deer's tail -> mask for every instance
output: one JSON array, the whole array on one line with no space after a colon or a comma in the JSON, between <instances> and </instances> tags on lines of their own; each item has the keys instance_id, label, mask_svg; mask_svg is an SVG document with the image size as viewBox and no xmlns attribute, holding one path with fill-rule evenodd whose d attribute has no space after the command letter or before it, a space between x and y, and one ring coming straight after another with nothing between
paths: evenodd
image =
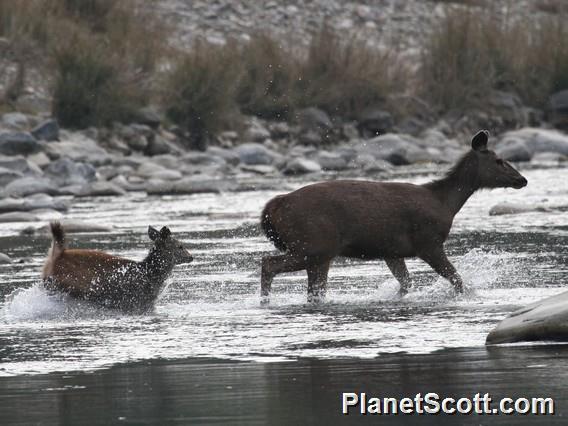
<instances>
[{"instance_id":1,"label":"deer's tail","mask_svg":"<svg viewBox=\"0 0 568 426\"><path fill-rule=\"evenodd\" d=\"M65 232L63 227L60 222L56 221L52 221L54 222L50 222L50 227L52 235L52 246L50 254L51 258L56 258L64 251L66 247L66 243Z\"/></svg>"},{"instance_id":2,"label":"deer's tail","mask_svg":"<svg viewBox=\"0 0 568 426\"><path fill-rule=\"evenodd\" d=\"M274 245L278 250L282 251L286 251L287 247L286 245L275 228L271 220L271 209L278 207L274 204L278 204L278 196L268 202L264 208L262 212L261 219L261 226L266 236Z\"/></svg>"}]
</instances>

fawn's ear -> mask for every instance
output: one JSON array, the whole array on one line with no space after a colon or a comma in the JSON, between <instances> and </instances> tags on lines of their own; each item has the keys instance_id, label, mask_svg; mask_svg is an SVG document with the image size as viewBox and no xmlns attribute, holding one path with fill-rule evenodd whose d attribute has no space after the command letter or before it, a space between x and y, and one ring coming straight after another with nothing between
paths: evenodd
<instances>
[{"instance_id":1,"label":"fawn's ear","mask_svg":"<svg viewBox=\"0 0 568 426\"><path fill-rule=\"evenodd\" d=\"M153 241L156 241L160 235L160 232L151 226L149 226L148 229L148 234L149 238Z\"/></svg>"},{"instance_id":2,"label":"fawn's ear","mask_svg":"<svg viewBox=\"0 0 568 426\"><path fill-rule=\"evenodd\" d=\"M487 150L487 145L489 136L489 132L486 130L482 130L477 133L476 133L472 139L472 149L476 151L482 151Z\"/></svg>"},{"instance_id":3,"label":"fawn's ear","mask_svg":"<svg viewBox=\"0 0 568 426\"><path fill-rule=\"evenodd\" d=\"M165 239L171 235L171 232L168 227L164 226L160 231L160 237L161 239Z\"/></svg>"}]
</instances>

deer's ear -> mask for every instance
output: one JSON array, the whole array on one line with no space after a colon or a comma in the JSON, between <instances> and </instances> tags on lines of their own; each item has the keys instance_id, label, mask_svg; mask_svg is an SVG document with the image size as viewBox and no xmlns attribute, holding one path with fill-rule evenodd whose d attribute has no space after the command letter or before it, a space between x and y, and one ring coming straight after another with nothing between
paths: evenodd
<instances>
[{"instance_id":1,"label":"deer's ear","mask_svg":"<svg viewBox=\"0 0 568 426\"><path fill-rule=\"evenodd\" d=\"M156 241L160 235L160 232L151 226L149 226L148 229L148 234L149 238L153 241Z\"/></svg>"},{"instance_id":2,"label":"deer's ear","mask_svg":"<svg viewBox=\"0 0 568 426\"><path fill-rule=\"evenodd\" d=\"M168 227L164 226L160 231L160 237L161 239L165 239L171 235L171 232Z\"/></svg>"},{"instance_id":3,"label":"deer's ear","mask_svg":"<svg viewBox=\"0 0 568 426\"><path fill-rule=\"evenodd\" d=\"M477 134L476 133L472 139L472 149L476 151L482 151L487 150L487 145L489 136L489 132L486 130L481 130Z\"/></svg>"}]
</instances>

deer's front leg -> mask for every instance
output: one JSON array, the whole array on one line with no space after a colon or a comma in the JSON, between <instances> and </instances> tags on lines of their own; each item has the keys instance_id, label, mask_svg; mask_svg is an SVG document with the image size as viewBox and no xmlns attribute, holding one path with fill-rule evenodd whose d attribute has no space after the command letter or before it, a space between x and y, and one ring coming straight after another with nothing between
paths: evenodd
<instances>
[{"instance_id":1,"label":"deer's front leg","mask_svg":"<svg viewBox=\"0 0 568 426\"><path fill-rule=\"evenodd\" d=\"M440 275L450 281L450 282L454 287L457 293L463 293L463 280L447 257L443 249L444 248L438 248L418 256L427 263Z\"/></svg>"},{"instance_id":2,"label":"deer's front leg","mask_svg":"<svg viewBox=\"0 0 568 426\"><path fill-rule=\"evenodd\" d=\"M389 259L384 259L387 265L391 272L400 284L400 295L403 296L407 294L408 290L411 286L411 282L409 273L403 258L391 258Z\"/></svg>"}]
</instances>

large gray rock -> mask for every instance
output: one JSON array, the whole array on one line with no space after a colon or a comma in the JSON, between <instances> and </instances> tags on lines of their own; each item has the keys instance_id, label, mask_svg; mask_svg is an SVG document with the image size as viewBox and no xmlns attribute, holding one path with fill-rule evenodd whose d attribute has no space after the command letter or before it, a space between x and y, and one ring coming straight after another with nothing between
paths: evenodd
<instances>
[{"instance_id":1,"label":"large gray rock","mask_svg":"<svg viewBox=\"0 0 568 426\"><path fill-rule=\"evenodd\" d=\"M516 214L534 212L548 212L552 210L544 206L529 205L523 204L506 202L502 202L491 207L489 214L490 216L494 216Z\"/></svg>"},{"instance_id":2,"label":"large gray rock","mask_svg":"<svg viewBox=\"0 0 568 426\"><path fill-rule=\"evenodd\" d=\"M294 158L287 163L282 172L286 175L302 175L304 174L321 172L322 168L317 162L308 159L300 158Z\"/></svg>"},{"instance_id":3,"label":"large gray rock","mask_svg":"<svg viewBox=\"0 0 568 426\"><path fill-rule=\"evenodd\" d=\"M314 107L310 107L301 110L297 112L297 120L299 125L303 131L314 131L320 133L326 133L332 130L333 124L328 114L324 111Z\"/></svg>"},{"instance_id":4,"label":"large gray rock","mask_svg":"<svg viewBox=\"0 0 568 426\"><path fill-rule=\"evenodd\" d=\"M260 144L254 143L246 143L236 147L234 151L239 157L241 162L246 165L269 165L273 163L282 156Z\"/></svg>"},{"instance_id":5,"label":"large gray rock","mask_svg":"<svg viewBox=\"0 0 568 426\"><path fill-rule=\"evenodd\" d=\"M568 136L555 130L551 130L536 128L525 128L515 131L507 132L496 146L495 150L497 154L507 161L529 161L536 153L551 152L564 155L568 155Z\"/></svg>"},{"instance_id":6,"label":"large gray rock","mask_svg":"<svg viewBox=\"0 0 568 426\"><path fill-rule=\"evenodd\" d=\"M39 217L31 213L27 212L9 212L7 213L0 213L0 223L23 222L35 222L39 221Z\"/></svg>"},{"instance_id":7,"label":"large gray rock","mask_svg":"<svg viewBox=\"0 0 568 426\"><path fill-rule=\"evenodd\" d=\"M95 181L97 182L88 183L81 187L80 191L77 194L78 197L101 196L118 196L126 194L126 190L119 186L113 183L104 181Z\"/></svg>"},{"instance_id":8,"label":"large gray rock","mask_svg":"<svg viewBox=\"0 0 568 426\"><path fill-rule=\"evenodd\" d=\"M66 211L69 207L67 202L63 200L57 200L46 194L35 194L25 198L6 198L0 200L0 213L9 212L23 212L41 209L47 209L59 211Z\"/></svg>"},{"instance_id":9,"label":"large gray rock","mask_svg":"<svg viewBox=\"0 0 568 426\"><path fill-rule=\"evenodd\" d=\"M96 180L96 169L90 164L80 162L76 162L66 157L51 162L45 170L45 174L50 177L52 181L61 186L76 185L82 185Z\"/></svg>"},{"instance_id":10,"label":"large gray rock","mask_svg":"<svg viewBox=\"0 0 568 426\"><path fill-rule=\"evenodd\" d=\"M4 168L21 173L22 175L35 176L39 176L43 175L43 173L39 166L33 162L21 156L10 156L8 157L0 156L0 167Z\"/></svg>"},{"instance_id":11,"label":"large gray rock","mask_svg":"<svg viewBox=\"0 0 568 426\"><path fill-rule=\"evenodd\" d=\"M198 180L189 178L185 178L181 180L173 182L169 181L153 180L149 181L146 186L146 192L150 195L185 194L216 193L233 190L237 185L233 182L222 180Z\"/></svg>"},{"instance_id":12,"label":"large gray rock","mask_svg":"<svg viewBox=\"0 0 568 426\"><path fill-rule=\"evenodd\" d=\"M349 168L348 161L342 154L325 151L321 151L316 155L315 160L321 167L321 169L328 171L341 171L345 170Z\"/></svg>"},{"instance_id":13,"label":"large gray rock","mask_svg":"<svg viewBox=\"0 0 568 426\"><path fill-rule=\"evenodd\" d=\"M437 161L438 159L427 151L419 146L419 142L414 138L408 135L386 134L375 138L358 143L354 147L360 153L369 154L378 159L384 160L394 165L406 165L421 162Z\"/></svg>"},{"instance_id":14,"label":"large gray rock","mask_svg":"<svg viewBox=\"0 0 568 426\"><path fill-rule=\"evenodd\" d=\"M49 142L59 140L59 126L58 122L54 119L50 119L41 123L32 129L31 133L37 140L41 140Z\"/></svg>"},{"instance_id":15,"label":"large gray rock","mask_svg":"<svg viewBox=\"0 0 568 426\"><path fill-rule=\"evenodd\" d=\"M234 166L238 165L241 161L239 155L234 151L218 147L209 147L206 151L207 154L215 156L224 159L227 164Z\"/></svg>"},{"instance_id":16,"label":"large gray rock","mask_svg":"<svg viewBox=\"0 0 568 426\"><path fill-rule=\"evenodd\" d=\"M30 124L28 117L24 114L19 112L9 112L11 113L6 113L2 115L1 122L3 126L8 128L12 130L16 130L19 131L24 130L28 128Z\"/></svg>"},{"instance_id":17,"label":"large gray rock","mask_svg":"<svg viewBox=\"0 0 568 426\"><path fill-rule=\"evenodd\" d=\"M252 142L259 142L261 143L270 138L271 135L268 129L256 118L252 118L250 122L249 126L246 130L244 136L245 140Z\"/></svg>"},{"instance_id":18,"label":"large gray rock","mask_svg":"<svg viewBox=\"0 0 568 426\"><path fill-rule=\"evenodd\" d=\"M58 195L59 192L56 186L48 179L41 177L24 177L15 180L6 185L3 192L4 196L17 197L23 197L34 194L41 193L52 195Z\"/></svg>"},{"instance_id":19,"label":"large gray rock","mask_svg":"<svg viewBox=\"0 0 568 426\"><path fill-rule=\"evenodd\" d=\"M11 170L0 166L0 186L4 186L16 179L23 177L23 174L17 171Z\"/></svg>"},{"instance_id":20,"label":"large gray rock","mask_svg":"<svg viewBox=\"0 0 568 426\"><path fill-rule=\"evenodd\" d=\"M363 112L358 118L357 128L360 134L364 137L374 137L382 134L391 132L394 125L394 120L391 113L381 109L376 108L374 109L369 109Z\"/></svg>"},{"instance_id":21,"label":"large gray rock","mask_svg":"<svg viewBox=\"0 0 568 426\"><path fill-rule=\"evenodd\" d=\"M560 294L529 305L512 313L498 324L489 334L486 340L486 344L492 344L509 343L525 341L557 341L568 342L568 291Z\"/></svg>"},{"instance_id":22,"label":"large gray rock","mask_svg":"<svg viewBox=\"0 0 568 426\"><path fill-rule=\"evenodd\" d=\"M0 264L8 264L12 263L12 259L7 255L3 253L0 253Z\"/></svg>"},{"instance_id":23,"label":"large gray rock","mask_svg":"<svg viewBox=\"0 0 568 426\"><path fill-rule=\"evenodd\" d=\"M551 123L556 127L564 130L568 129L568 90L563 90L555 93L550 96L548 104L548 117Z\"/></svg>"},{"instance_id":24,"label":"large gray rock","mask_svg":"<svg viewBox=\"0 0 568 426\"><path fill-rule=\"evenodd\" d=\"M71 234L76 233L104 233L111 232L113 228L105 225L86 222L80 220L70 219L62 219L60 221L66 232ZM27 228L22 231L22 235L32 235L36 234L47 235L51 233L49 225L47 224L38 228L32 227Z\"/></svg>"},{"instance_id":25,"label":"large gray rock","mask_svg":"<svg viewBox=\"0 0 568 426\"><path fill-rule=\"evenodd\" d=\"M0 134L0 154L9 155L27 155L38 151L41 148L38 142L30 133L24 132L5 132Z\"/></svg>"},{"instance_id":26,"label":"large gray rock","mask_svg":"<svg viewBox=\"0 0 568 426\"><path fill-rule=\"evenodd\" d=\"M94 140L80 133L66 133L66 138L60 142L54 142L47 144L45 149L47 154L52 160L67 157L76 162L82 162L98 166L106 165L111 163L112 158L108 152L97 144Z\"/></svg>"}]
</instances>

